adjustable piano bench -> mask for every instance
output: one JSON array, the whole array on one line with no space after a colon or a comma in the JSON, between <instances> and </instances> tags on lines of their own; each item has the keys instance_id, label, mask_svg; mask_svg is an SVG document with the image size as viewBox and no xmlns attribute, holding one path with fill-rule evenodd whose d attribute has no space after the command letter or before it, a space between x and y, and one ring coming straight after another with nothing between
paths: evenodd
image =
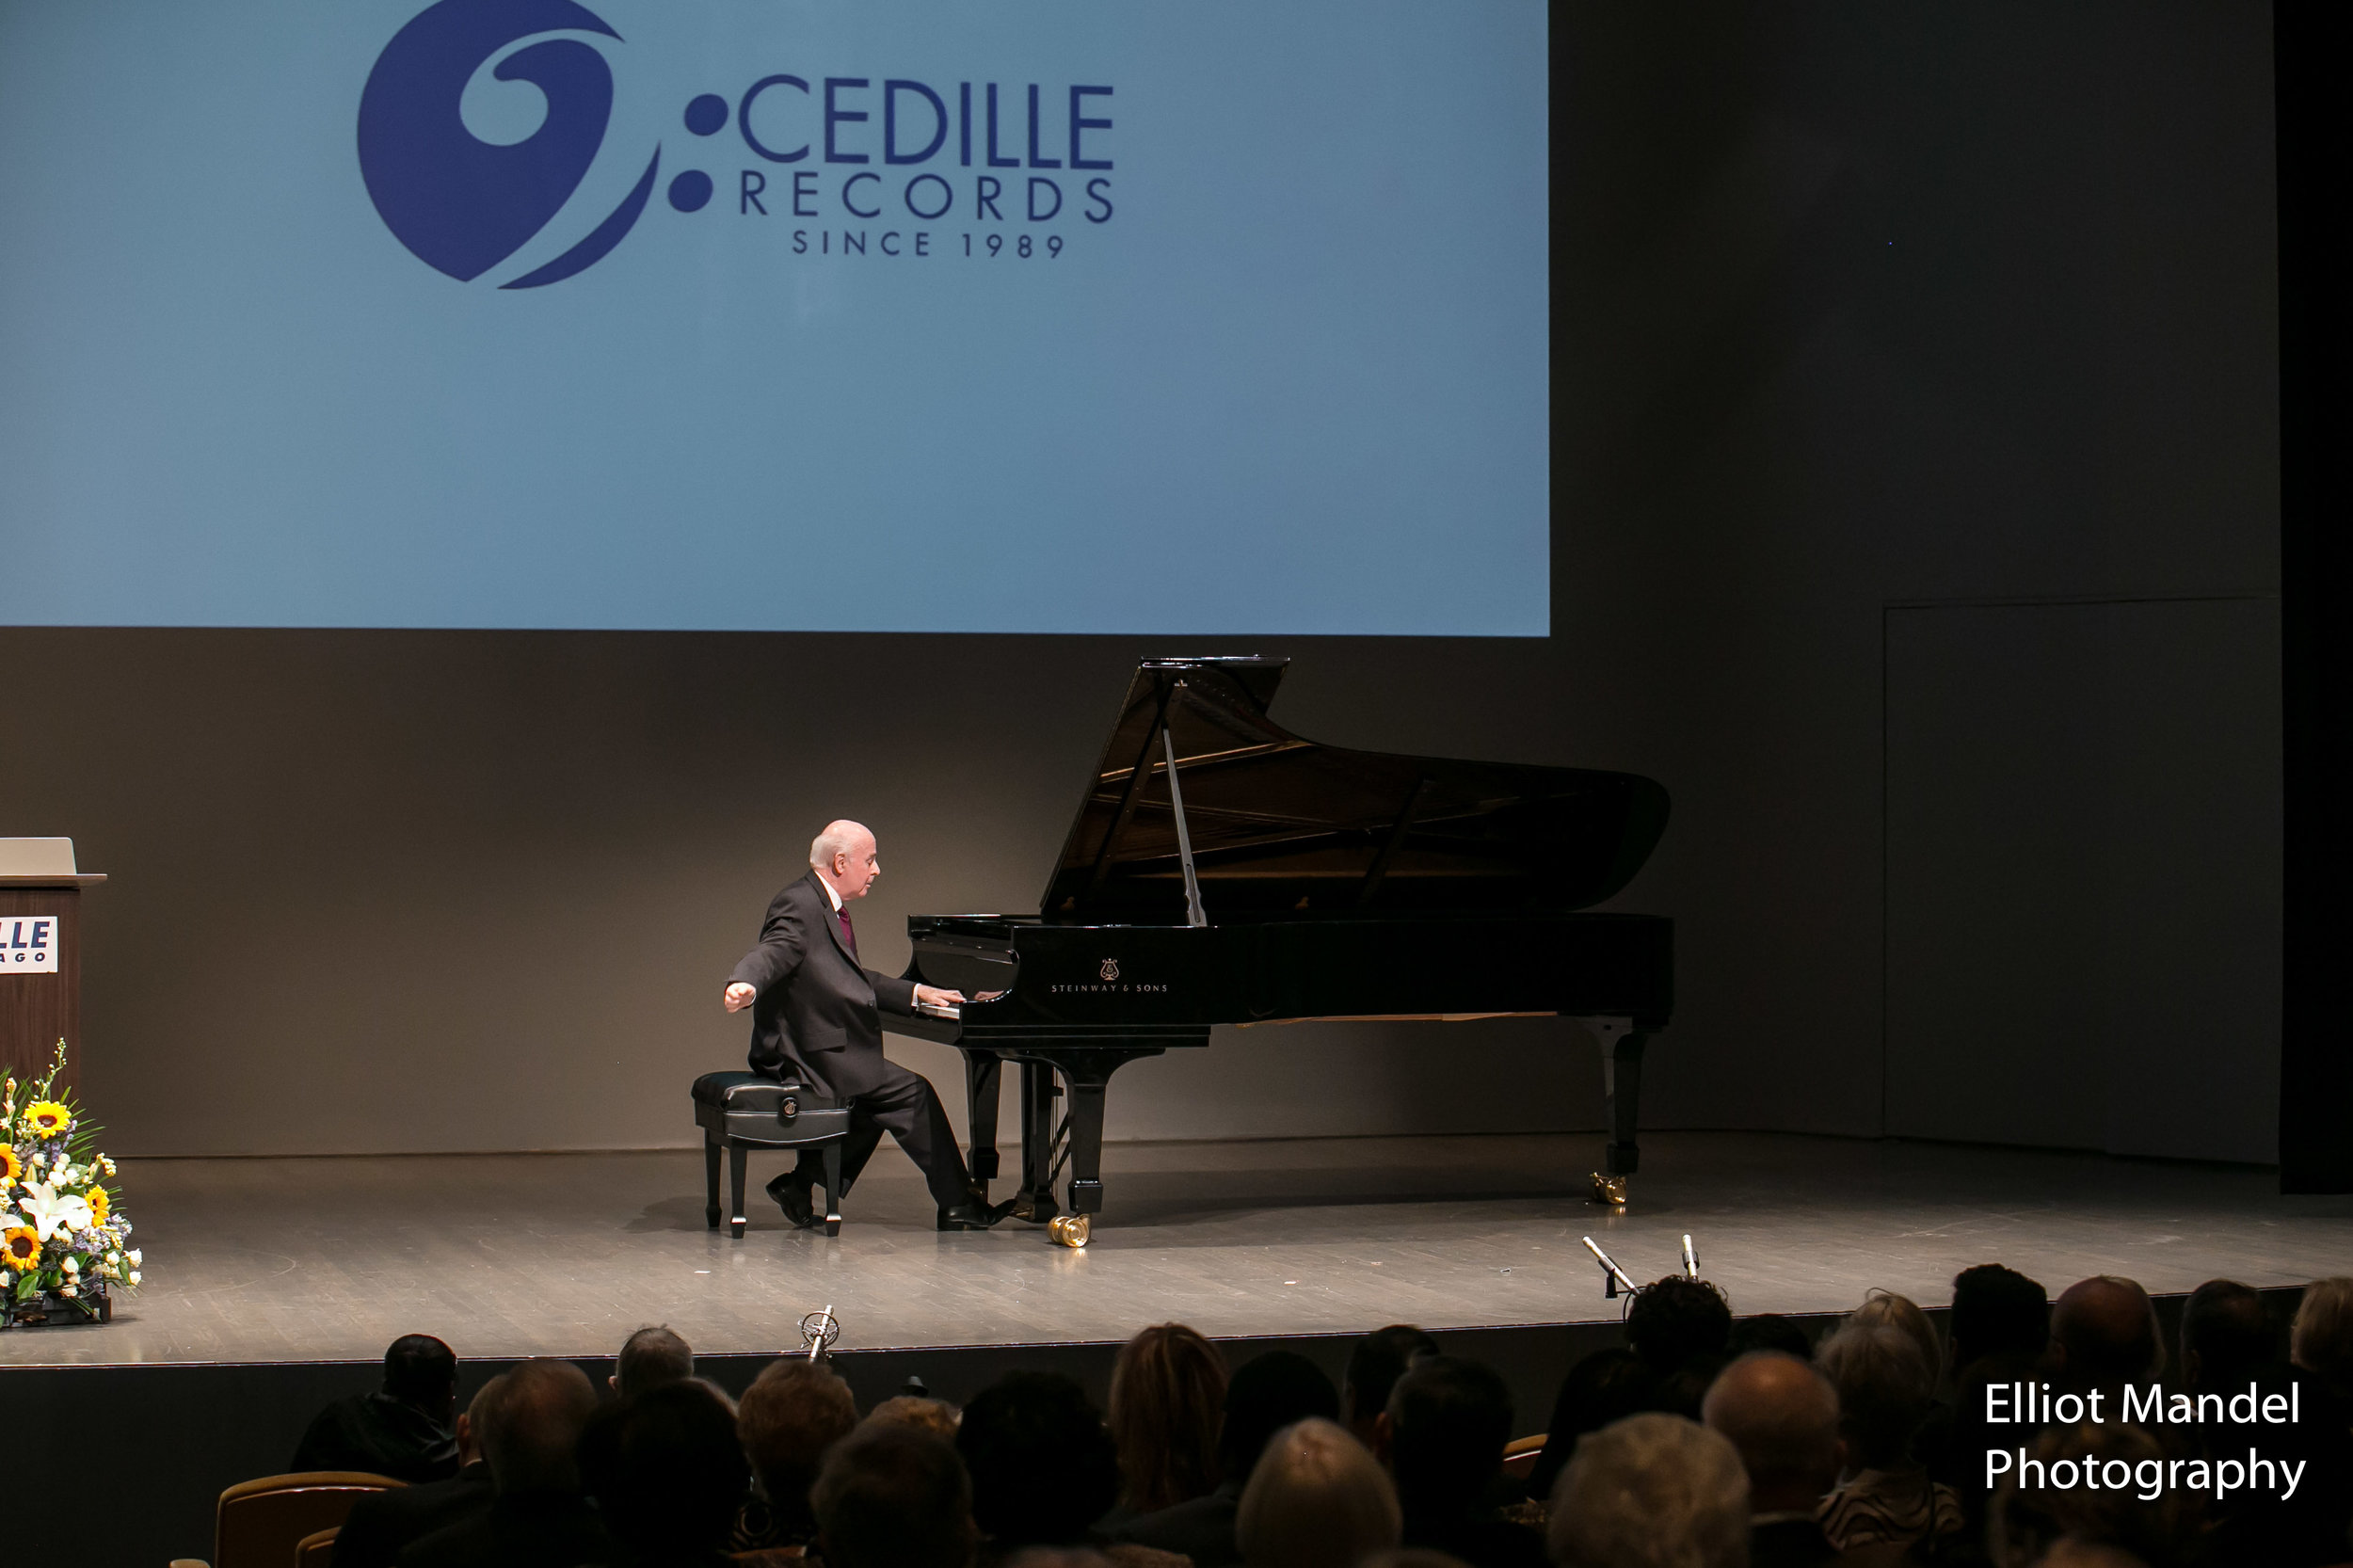
<instances>
[{"instance_id":1,"label":"adjustable piano bench","mask_svg":"<svg viewBox=\"0 0 2353 1568\"><path fill-rule=\"evenodd\" d=\"M825 1198L824 1229L828 1237L840 1234L842 1149L849 1128L849 1108L795 1081L782 1081L747 1071L708 1073L696 1080L692 1093L696 1121L703 1129L707 1181L707 1227L716 1229L720 1224L719 1184L721 1151L724 1146L730 1163L731 1238L744 1235L746 1159L749 1149L822 1149Z\"/></svg>"}]
</instances>

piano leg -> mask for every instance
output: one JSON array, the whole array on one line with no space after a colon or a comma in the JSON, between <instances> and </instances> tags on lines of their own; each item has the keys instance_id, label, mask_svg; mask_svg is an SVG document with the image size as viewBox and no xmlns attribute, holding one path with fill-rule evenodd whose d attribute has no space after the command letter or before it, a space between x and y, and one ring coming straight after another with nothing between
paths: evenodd
<instances>
[{"instance_id":1,"label":"piano leg","mask_svg":"<svg viewBox=\"0 0 2353 1568\"><path fill-rule=\"evenodd\" d=\"M1055 1119L1054 1103L1058 1094L1051 1064L1025 1059L1019 1062L1022 1154L1022 1184L1010 1212L1016 1217L1043 1224L1060 1212L1052 1195Z\"/></svg>"},{"instance_id":2,"label":"piano leg","mask_svg":"<svg viewBox=\"0 0 2353 1568\"><path fill-rule=\"evenodd\" d=\"M1065 1065L1063 1073L1070 1090L1070 1179L1067 1192L1069 1212L1088 1216L1101 1210L1102 1188L1100 1177L1101 1146L1108 1069L1097 1072Z\"/></svg>"},{"instance_id":3,"label":"piano leg","mask_svg":"<svg viewBox=\"0 0 2353 1568\"><path fill-rule=\"evenodd\" d=\"M1611 1176L1632 1176L1639 1167L1638 1126L1642 1051L1646 1041L1646 1034L1629 1030L1615 1041L1606 1063L1606 1086L1612 1140L1606 1151L1606 1169Z\"/></svg>"},{"instance_id":4,"label":"piano leg","mask_svg":"<svg viewBox=\"0 0 2353 1568\"><path fill-rule=\"evenodd\" d=\"M979 1190L979 1201L985 1205L987 1185L999 1176L998 1128L1001 1059L992 1052L968 1051L966 1055L970 1146L968 1162L969 1176Z\"/></svg>"},{"instance_id":5,"label":"piano leg","mask_svg":"<svg viewBox=\"0 0 2353 1568\"><path fill-rule=\"evenodd\" d=\"M1103 1195L1100 1168L1106 1092L1110 1077L1119 1067L1138 1059L1162 1054L1163 1047L1097 1048L1056 1053L1049 1059L1067 1088L1067 1160L1070 1176L1066 1191L1067 1213L1083 1219L1102 1210ZM1088 1231L1082 1227L1070 1236L1057 1236L1067 1244L1083 1246ZM1045 1191L1048 1218L1053 1214L1049 1168Z\"/></svg>"},{"instance_id":6,"label":"piano leg","mask_svg":"<svg viewBox=\"0 0 2353 1568\"><path fill-rule=\"evenodd\" d=\"M1606 1111L1610 1141L1606 1144L1604 1169L1592 1174L1592 1200L1622 1208L1627 1200L1628 1178L1639 1167L1638 1131L1641 1057L1647 1035L1636 1030L1630 1017L1588 1017L1573 1019L1592 1032L1601 1046Z\"/></svg>"}]
</instances>

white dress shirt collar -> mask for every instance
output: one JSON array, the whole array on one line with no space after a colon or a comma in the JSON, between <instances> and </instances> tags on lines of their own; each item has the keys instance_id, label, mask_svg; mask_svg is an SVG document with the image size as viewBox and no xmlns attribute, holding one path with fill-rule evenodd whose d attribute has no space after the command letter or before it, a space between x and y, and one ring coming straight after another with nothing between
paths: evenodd
<instances>
[{"instance_id":1,"label":"white dress shirt collar","mask_svg":"<svg viewBox=\"0 0 2353 1568\"><path fill-rule=\"evenodd\" d=\"M816 872L813 868L812 872L825 895L833 911L838 914L843 907L842 900L821 872Z\"/></svg>"}]
</instances>

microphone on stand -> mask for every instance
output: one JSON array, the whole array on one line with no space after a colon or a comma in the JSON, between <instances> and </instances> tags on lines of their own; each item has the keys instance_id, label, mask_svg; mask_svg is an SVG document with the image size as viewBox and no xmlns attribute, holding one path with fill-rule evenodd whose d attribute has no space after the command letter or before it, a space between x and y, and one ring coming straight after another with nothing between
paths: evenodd
<instances>
[{"instance_id":1,"label":"microphone on stand","mask_svg":"<svg viewBox=\"0 0 2353 1568\"><path fill-rule=\"evenodd\" d=\"M1605 1300L1614 1300L1619 1295L1621 1287L1627 1295L1639 1294L1640 1288L1590 1236L1582 1237L1583 1244L1605 1270Z\"/></svg>"},{"instance_id":2,"label":"microphone on stand","mask_svg":"<svg viewBox=\"0 0 2353 1568\"><path fill-rule=\"evenodd\" d=\"M1691 1237L1688 1232L1682 1236L1682 1257L1686 1277L1696 1282L1700 1276Z\"/></svg>"}]
</instances>

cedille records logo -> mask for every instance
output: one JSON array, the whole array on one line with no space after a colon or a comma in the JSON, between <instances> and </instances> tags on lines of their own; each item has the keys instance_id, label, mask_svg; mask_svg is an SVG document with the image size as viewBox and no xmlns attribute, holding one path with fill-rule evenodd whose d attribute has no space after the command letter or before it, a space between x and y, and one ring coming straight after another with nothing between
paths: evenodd
<instances>
[{"instance_id":1,"label":"cedille records logo","mask_svg":"<svg viewBox=\"0 0 2353 1568\"><path fill-rule=\"evenodd\" d=\"M585 232L558 254L496 284L504 290L533 289L571 278L607 256L638 224L661 178L663 144L611 147L616 80L609 53L624 42L613 26L573 0L438 0L399 30L377 57L361 95L358 126L360 170L378 216L396 238L427 265L464 282L494 273L544 233ZM822 226L790 231L796 255L1058 259L1067 242L1048 225L1111 220L1110 177L1112 160L1102 154L1112 87L1078 85L1048 90L961 81L942 89L914 79L768 72L733 100L709 90L689 95L680 117L688 134L709 139L733 122L747 152L732 182L738 216L817 219ZM467 111L495 84L529 84L544 101L544 112L526 132L504 142L476 133ZM626 195L602 215L568 211L601 156L643 168ZM668 180L667 204L680 215L703 212L718 189L710 172L688 168ZM969 224L960 234L935 234L930 224Z\"/></svg>"}]
</instances>

